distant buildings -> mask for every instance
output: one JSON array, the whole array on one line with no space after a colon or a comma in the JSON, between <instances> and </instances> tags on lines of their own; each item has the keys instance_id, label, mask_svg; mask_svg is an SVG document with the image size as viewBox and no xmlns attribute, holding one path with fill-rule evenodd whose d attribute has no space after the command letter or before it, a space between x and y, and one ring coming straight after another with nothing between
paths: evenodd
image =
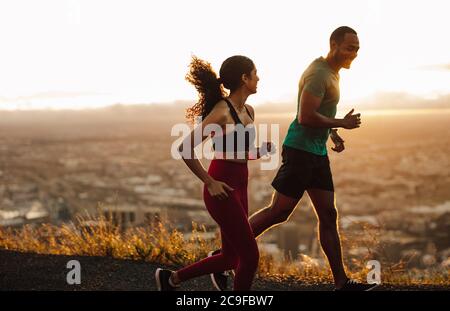
<instances>
[{"instance_id":1,"label":"distant buildings","mask_svg":"<svg viewBox=\"0 0 450 311\"><path fill-rule=\"evenodd\" d=\"M113 225L117 225L121 227L121 229L125 229L151 223L157 221L162 217L167 218L167 210L160 207L141 206L137 206L126 204L123 205L116 206L110 205L102 206L101 209L102 216L107 220L112 222Z\"/></svg>"},{"instance_id":2,"label":"distant buildings","mask_svg":"<svg viewBox=\"0 0 450 311\"><path fill-rule=\"evenodd\" d=\"M26 224L36 224L50 221L50 215L48 211L43 207L41 203L37 201L30 202L32 203L25 204L12 210L0 210L0 227L18 227L22 226Z\"/></svg>"},{"instance_id":3,"label":"distant buildings","mask_svg":"<svg viewBox=\"0 0 450 311\"><path fill-rule=\"evenodd\" d=\"M110 204L101 206L101 214L108 220L124 229L137 226L150 225L160 220L164 220L170 222L175 228L183 230L190 230L192 221L205 225L209 228L217 226L205 209L203 200L165 196L159 196L147 195L149 203L144 205L120 204Z\"/></svg>"}]
</instances>

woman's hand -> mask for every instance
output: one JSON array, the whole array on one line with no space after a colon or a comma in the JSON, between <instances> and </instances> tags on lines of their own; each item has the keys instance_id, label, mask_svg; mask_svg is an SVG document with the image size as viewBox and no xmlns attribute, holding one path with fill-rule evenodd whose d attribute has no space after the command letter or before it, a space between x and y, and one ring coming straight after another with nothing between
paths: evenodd
<instances>
[{"instance_id":1,"label":"woman's hand","mask_svg":"<svg viewBox=\"0 0 450 311\"><path fill-rule=\"evenodd\" d=\"M220 181L214 180L212 180L212 181L206 184L209 194L214 198L221 200L227 199L228 195L227 191L233 191L234 189L229 186L225 183Z\"/></svg>"},{"instance_id":2,"label":"woman's hand","mask_svg":"<svg viewBox=\"0 0 450 311\"><path fill-rule=\"evenodd\" d=\"M274 143L270 142L263 142L261 147L259 149L259 157L266 156L264 155L270 154L274 154L276 151L276 146Z\"/></svg>"}]
</instances>

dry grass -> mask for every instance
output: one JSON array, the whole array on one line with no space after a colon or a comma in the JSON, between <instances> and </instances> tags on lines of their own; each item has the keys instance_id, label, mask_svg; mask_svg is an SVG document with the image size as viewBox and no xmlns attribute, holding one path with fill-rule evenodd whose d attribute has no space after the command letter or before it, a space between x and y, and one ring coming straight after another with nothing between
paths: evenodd
<instances>
[{"instance_id":1,"label":"dry grass","mask_svg":"<svg viewBox=\"0 0 450 311\"><path fill-rule=\"evenodd\" d=\"M60 226L45 224L34 227L27 225L19 229L0 229L0 248L10 250L43 254L99 256L108 256L116 258L140 260L170 265L183 266L194 262L206 257L208 252L219 247L220 241L218 234L213 240L206 240L198 234L206 230L193 222L192 236L186 240L182 233L172 228L169 221L156 222L144 228L133 228L123 231L104 218L83 217L78 219L74 222ZM380 244L378 240L379 233L377 228L365 228L367 238L342 236L344 249L350 249L363 246L367 248L366 255L358 257L345 254L345 258L349 258L347 265L350 276L364 281L369 270L364 266L374 253L375 246L382 251L377 251L377 259L381 261L382 271L382 281L386 283L407 285L420 284L450 285L449 270L442 268L434 268L425 270L413 269L405 269L409 258L396 263L391 263ZM281 280L286 278L299 280L305 283L330 283L332 279L328 266L320 263L304 254L294 261L287 259L279 262L263 251L261 253L258 273L259 277Z\"/></svg>"}]
</instances>

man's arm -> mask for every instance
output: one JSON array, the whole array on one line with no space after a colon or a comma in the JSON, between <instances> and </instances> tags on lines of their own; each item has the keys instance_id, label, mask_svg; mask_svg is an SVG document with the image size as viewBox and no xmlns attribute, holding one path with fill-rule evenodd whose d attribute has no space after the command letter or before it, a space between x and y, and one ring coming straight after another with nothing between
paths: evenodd
<instances>
[{"instance_id":1,"label":"man's arm","mask_svg":"<svg viewBox=\"0 0 450 311\"><path fill-rule=\"evenodd\" d=\"M301 113L298 114L298 122L303 125L310 127L319 128L336 128L340 127L348 129L356 128L360 126L360 114L353 115L354 108L342 119L334 118L330 118L320 114L317 110L320 106L322 99L321 97L318 97L303 89L299 105L301 105Z\"/></svg>"},{"instance_id":2,"label":"man's arm","mask_svg":"<svg viewBox=\"0 0 450 311\"><path fill-rule=\"evenodd\" d=\"M344 140L340 137L338 133L337 134L338 129L331 129L330 134L330 138L334 144L334 147L330 148L334 151L339 153L345 150Z\"/></svg>"}]
</instances>

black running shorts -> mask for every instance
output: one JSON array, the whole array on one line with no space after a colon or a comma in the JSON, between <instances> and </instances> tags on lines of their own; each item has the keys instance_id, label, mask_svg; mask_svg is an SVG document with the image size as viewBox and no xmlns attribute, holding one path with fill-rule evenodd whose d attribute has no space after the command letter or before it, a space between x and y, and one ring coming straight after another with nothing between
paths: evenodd
<instances>
[{"instance_id":1,"label":"black running shorts","mask_svg":"<svg viewBox=\"0 0 450 311\"><path fill-rule=\"evenodd\" d=\"M305 190L310 189L319 189L334 192L334 188L329 160L327 155L322 156L283 145L282 150L282 163L272 183L272 185L276 191L287 196L297 199L301 198Z\"/></svg>"}]
</instances>

